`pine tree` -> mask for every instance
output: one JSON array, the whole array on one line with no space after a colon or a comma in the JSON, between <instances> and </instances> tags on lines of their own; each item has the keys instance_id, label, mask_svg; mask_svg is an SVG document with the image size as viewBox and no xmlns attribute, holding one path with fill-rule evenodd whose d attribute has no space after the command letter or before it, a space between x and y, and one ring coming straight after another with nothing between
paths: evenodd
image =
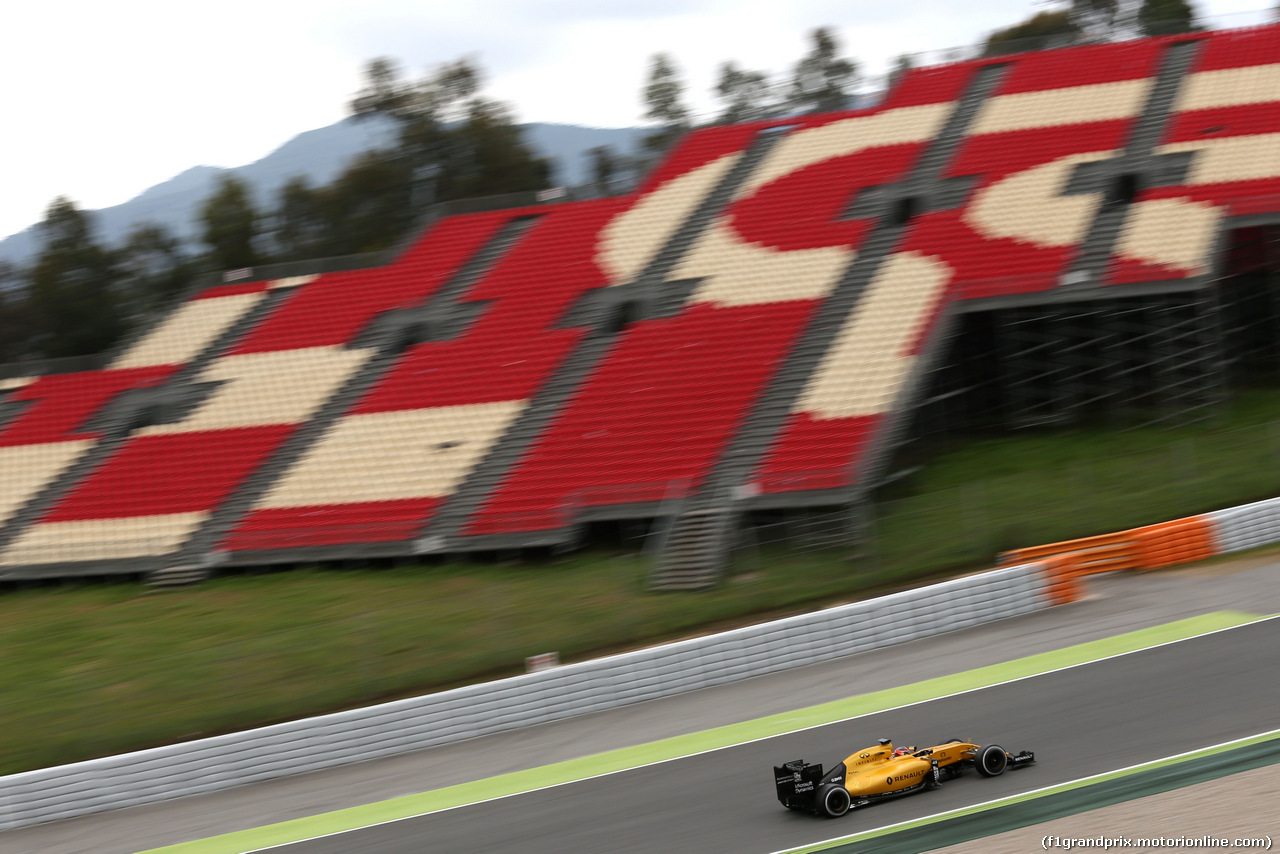
<instances>
[{"instance_id":1,"label":"pine tree","mask_svg":"<svg viewBox=\"0 0 1280 854\"><path fill-rule=\"evenodd\" d=\"M441 65L417 81L403 79L395 62L384 58L372 61L366 69L366 84L350 104L356 117L380 115L393 119L399 127L395 153L410 191L404 197L409 222L435 202L467 197L536 190L547 186L551 168L525 145L511 112L503 103L481 97L482 73L477 64L466 58ZM367 161L363 168L368 172L373 164Z\"/></svg>"},{"instance_id":2,"label":"pine tree","mask_svg":"<svg viewBox=\"0 0 1280 854\"><path fill-rule=\"evenodd\" d=\"M91 220L64 196L52 202L39 229L42 247L30 273L27 302L36 347L48 358L94 354L110 347L125 330L116 288L118 273L110 254L95 241Z\"/></svg>"},{"instance_id":3,"label":"pine tree","mask_svg":"<svg viewBox=\"0 0 1280 854\"><path fill-rule=\"evenodd\" d=\"M132 323L167 306L191 284L196 273L194 262L183 252L181 243L165 226L154 223L144 223L133 227L124 244L115 252L120 276L121 311Z\"/></svg>"},{"instance_id":4,"label":"pine tree","mask_svg":"<svg viewBox=\"0 0 1280 854\"><path fill-rule=\"evenodd\" d=\"M0 363L16 361L30 355L32 330L24 287L28 276L24 271L5 261L0 261Z\"/></svg>"},{"instance_id":5,"label":"pine tree","mask_svg":"<svg viewBox=\"0 0 1280 854\"><path fill-rule=\"evenodd\" d=\"M1118 0L1071 0L1068 9L1070 20L1082 34L1094 39L1110 39L1125 25L1125 18L1130 16L1131 6Z\"/></svg>"},{"instance_id":6,"label":"pine tree","mask_svg":"<svg viewBox=\"0 0 1280 854\"><path fill-rule=\"evenodd\" d=\"M215 268L225 270L254 266L260 259L256 244L260 229L260 219L246 184L231 174L223 174L214 192L203 204L199 218L203 226L202 241L208 249L208 258Z\"/></svg>"},{"instance_id":7,"label":"pine tree","mask_svg":"<svg viewBox=\"0 0 1280 854\"><path fill-rule=\"evenodd\" d=\"M377 251L391 246L404 235L414 222L410 201L413 185L407 161L394 152L372 151L360 156L329 186L318 192L319 209L323 224L318 243L323 256L334 256Z\"/></svg>"},{"instance_id":8,"label":"pine tree","mask_svg":"<svg viewBox=\"0 0 1280 854\"><path fill-rule=\"evenodd\" d=\"M1070 11L1064 9L1055 11L1043 11L1020 23L991 33L985 42L984 56L996 56L1019 52L1040 50L1073 43L1080 35L1079 26L1073 22Z\"/></svg>"},{"instance_id":9,"label":"pine tree","mask_svg":"<svg viewBox=\"0 0 1280 854\"><path fill-rule=\"evenodd\" d=\"M846 109L858 78L857 66L853 61L838 57L839 50L834 34L827 28L817 28L811 34L812 46L810 52L798 62L794 71L787 102L800 112L826 112Z\"/></svg>"},{"instance_id":10,"label":"pine tree","mask_svg":"<svg viewBox=\"0 0 1280 854\"><path fill-rule=\"evenodd\" d=\"M293 261L322 256L325 231L323 189L313 188L305 177L295 176L282 185L277 193L276 207L271 217L271 235L275 261Z\"/></svg>"},{"instance_id":11,"label":"pine tree","mask_svg":"<svg viewBox=\"0 0 1280 854\"><path fill-rule=\"evenodd\" d=\"M909 54L901 54L896 59L888 79L888 88L892 88L898 84L915 66L915 60L913 56Z\"/></svg>"},{"instance_id":12,"label":"pine tree","mask_svg":"<svg viewBox=\"0 0 1280 854\"><path fill-rule=\"evenodd\" d=\"M666 151L688 126L689 112L682 100L685 87L671 58L666 53L656 53L651 57L649 76L643 91L643 102L646 109L643 118L659 122L660 128L643 139L645 148L655 153Z\"/></svg>"},{"instance_id":13,"label":"pine tree","mask_svg":"<svg viewBox=\"0 0 1280 854\"><path fill-rule=\"evenodd\" d=\"M766 72L741 69L731 60L722 64L718 81L713 91L716 98L722 105L722 110L716 121L724 123L734 123L759 119L768 113L772 106L773 90Z\"/></svg>"},{"instance_id":14,"label":"pine tree","mask_svg":"<svg viewBox=\"0 0 1280 854\"><path fill-rule=\"evenodd\" d=\"M1200 29L1195 11L1187 0L1143 0L1137 15L1138 29L1143 36L1154 36L1190 32Z\"/></svg>"},{"instance_id":15,"label":"pine tree","mask_svg":"<svg viewBox=\"0 0 1280 854\"><path fill-rule=\"evenodd\" d=\"M587 154L590 159L590 172L597 195L610 195L612 182L619 172L619 160L610 146L598 146L589 150Z\"/></svg>"}]
</instances>

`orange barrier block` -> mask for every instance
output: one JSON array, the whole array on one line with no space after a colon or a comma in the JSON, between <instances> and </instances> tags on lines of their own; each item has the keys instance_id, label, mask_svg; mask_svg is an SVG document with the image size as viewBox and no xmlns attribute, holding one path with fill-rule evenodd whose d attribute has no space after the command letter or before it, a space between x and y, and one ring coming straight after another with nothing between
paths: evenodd
<instances>
[{"instance_id":1,"label":"orange barrier block","mask_svg":"<svg viewBox=\"0 0 1280 854\"><path fill-rule=\"evenodd\" d=\"M1059 605L1077 601L1083 597L1084 590L1079 569L1071 554L1046 558L1040 562L1045 566L1047 585L1047 594L1052 604Z\"/></svg>"},{"instance_id":2,"label":"orange barrier block","mask_svg":"<svg viewBox=\"0 0 1280 854\"><path fill-rule=\"evenodd\" d=\"M1047 558L1064 555L1072 555L1080 572L1087 574L1141 567L1141 563L1131 532L1127 531L1003 552L998 558L1001 566L1033 562Z\"/></svg>"},{"instance_id":3,"label":"orange barrier block","mask_svg":"<svg viewBox=\"0 0 1280 854\"><path fill-rule=\"evenodd\" d=\"M1212 539L1211 524L1208 518L1203 516L1195 516L1135 529L1132 532L1142 569L1149 569L1201 560L1217 554Z\"/></svg>"}]
</instances>

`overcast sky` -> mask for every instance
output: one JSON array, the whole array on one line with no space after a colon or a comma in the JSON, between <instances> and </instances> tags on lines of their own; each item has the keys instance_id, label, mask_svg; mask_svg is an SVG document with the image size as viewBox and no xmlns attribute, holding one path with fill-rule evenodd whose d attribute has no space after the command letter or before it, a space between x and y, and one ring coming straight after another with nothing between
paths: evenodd
<instances>
[{"instance_id":1,"label":"overcast sky","mask_svg":"<svg viewBox=\"0 0 1280 854\"><path fill-rule=\"evenodd\" d=\"M897 54L969 44L1042 8L1029 0L897 0L471 0L310 0L224 0L217 4L176 3L171 0L66 0L60 3L14 2L7 7L0 63L5 120L0 127L0 238L40 220L51 199L66 194L83 208L111 207L194 165L235 167L257 160L297 133L341 120L367 59L390 55L416 75L437 63L470 54L487 72L487 93L510 103L519 119L622 128L640 122L640 95L649 56L661 50L674 56L689 86L688 100L698 112L713 109L708 94L720 62L732 58L744 67L783 73L808 49L807 35L815 26L833 26L844 50L870 74L880 74ZM1256 23L1269 0L1198 0L1197 9L1220 25Z\"/></svg>"}]
</instances>

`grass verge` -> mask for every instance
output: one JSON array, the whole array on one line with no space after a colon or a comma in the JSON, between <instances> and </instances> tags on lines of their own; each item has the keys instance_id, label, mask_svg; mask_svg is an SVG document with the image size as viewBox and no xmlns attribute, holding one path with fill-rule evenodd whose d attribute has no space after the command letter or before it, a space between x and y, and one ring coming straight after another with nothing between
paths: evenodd
<instances>
[{"instance_id":1,"label":"grass verge","mask_svg":"<svg viewBox=\"0 0 1280 854\"><path fill-rule=\"evenodd\" d=\"M116 583L12 591L0 597L0 771L9 773L249 727L517 672L525 656L556 650L565 660L645 644L989 565L996 551L1154 522L1280 493L1280 393L1258 392L1239 396L1219 423L1171 430L1078 430L978 441L943 455L909 481L901 481L879 509L874 545L860 553L768 544L738 553L731 583L699 595L657 595L644 592L645 559L633 554L583 554L564 561L510 565L464 563L392 570L300 571L283 574L223 577L194 589L144 596L137 585Z\"/></svg>"}]
</instances>

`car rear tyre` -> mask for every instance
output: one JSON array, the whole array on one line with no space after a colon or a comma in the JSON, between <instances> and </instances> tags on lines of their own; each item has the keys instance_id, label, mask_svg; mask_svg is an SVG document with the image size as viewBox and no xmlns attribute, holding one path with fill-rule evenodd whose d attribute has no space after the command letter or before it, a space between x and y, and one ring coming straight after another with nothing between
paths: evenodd
<instances>
[{"instance_id":1,"label":"car rear tyre","mask_svg":"<svg viewBox=\"0 0 1280 854\"><path fill-rule=\"evenodd\" d=\"M1008 762L1008 757L1006 751L998 745L991 744L979 749L975 764L978 771L984 777L995 777L1001 775L1006 769Z\"/></svg>"},{"instance_id":2,"label":"car rear tyre","mask_svg":"<svg viewBox=\"0 0 1280 854\"><path fill-rule=\"evenodd\" d=\"M849 793L842 785L829 785L823 789L820 795L820 808L822 813L827 816L833 818L842 816L849 811L851 804L851 798Z\"/></svg>"}]
</instances>

